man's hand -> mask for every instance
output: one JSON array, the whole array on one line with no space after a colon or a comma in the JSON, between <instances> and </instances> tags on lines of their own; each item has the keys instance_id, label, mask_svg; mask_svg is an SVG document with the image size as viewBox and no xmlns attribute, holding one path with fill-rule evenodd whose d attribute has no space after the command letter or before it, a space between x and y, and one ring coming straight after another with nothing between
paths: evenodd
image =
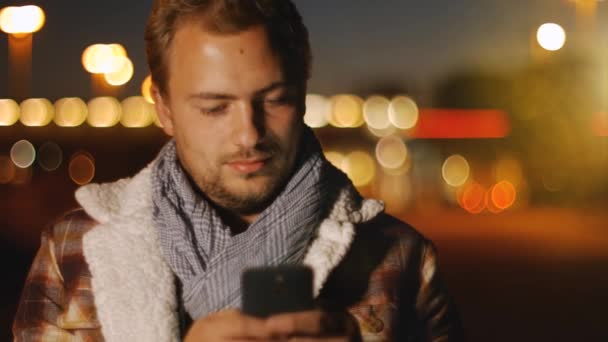
<instances>
[{"instance_id":1,"label":"man's hand","mask_svg":"<svg viewBox=\"0 0 608 342\"><path fill-rule=\"evenodd\" d=\"M302 341L321 342L355 342L362 341L356 319L346 312L329 313L318 310L309 312L289 313L272 316L265 320L245 315L237 310L227 310L206 317L196 321L188 332L184 342L197 342L202 341L206 342L225 341L283 341L298 342Z\"/></svg>"},{"instance_id":2,"label":"man's hand","mask_svg":"<svg viewBox=\"0 0 608 342\"><path fill-rule=\"evenodd\" d=\"M206 342L227 341L268 341L272 340L269 334L264 320L245 315L237 310L227 310L210 315L196 321L188 332L184 342L198 342L202 341Z\"/></svg>"},{"instance_id":3,"label":"man's hand","mask_svg":"<svg viewBox=\"0 0 608 342\"><path fill-rule=\"evenodd\" d=\"M356 342L361 341L361 335L355 318L346 312L334 312L330 313L317 310L316 311L282 314L270 317L265 321L266 327L272 336L282 341L301 342L308 341L313 342Z\"/></svg>"}]
</instances>

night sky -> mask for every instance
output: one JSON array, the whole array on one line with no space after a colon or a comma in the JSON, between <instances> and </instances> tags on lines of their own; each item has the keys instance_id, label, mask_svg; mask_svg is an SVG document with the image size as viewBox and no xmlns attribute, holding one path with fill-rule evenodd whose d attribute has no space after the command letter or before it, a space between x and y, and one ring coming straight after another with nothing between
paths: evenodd
<instances>
[{"instance_id":1,"label":"night sky","mask_svg":"<svg viewBox=\"0 0 608 342\"><path fill-rule=\"evenodd\" d=\"M384 0L380 1L360 0L295 0L309 28L315 57L313 78L310 85L310 91L328 95L345 92L365 93L376 89L401 88L421 92L451 72L469 68L499 70L518 68L530 61L530 37L540 24L551 21L560 23L568 33L576 29L575 6L568 0ZM123 96L138 94L141 82L147 74L143 44L143 28L152 1L104 0L100 1L64 0L39 1L10 1L1 2L0 7L11 5L37 4L45 10L47 17L45 27L34 36L33 87L31 96L55 99L68 96L91 97L90 75L83 69L80 61L83 49L94 43L120 43L124 45L135 65L135 76L118 94ZM3 33L0 37L0 98L8 95L7 36ZM608 30L608 2L599 2L597 24L602 49L608 50Z\"/></svg>"}]
</instances>

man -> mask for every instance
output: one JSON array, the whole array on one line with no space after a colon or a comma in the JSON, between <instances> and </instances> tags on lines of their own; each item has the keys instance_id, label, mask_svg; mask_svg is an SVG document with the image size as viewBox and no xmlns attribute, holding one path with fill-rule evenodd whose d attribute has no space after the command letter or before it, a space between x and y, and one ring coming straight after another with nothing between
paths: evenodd
<instances>
[{"instance_id":1,"label":"man","mask_svg":"<svg viewBox=\"0 0 608 342\"><path fill-rule=\"evenodd\" d=\"M326 162L314 134L302 124L310 65L310 49L307 32L294 5L288 0L156 0L146 30L148 61L153 77L156 108L165 132L173 138L151 164L134 177L109 184L84 186L75 193L82 209L72 212L43 235L41 246L28 277L14 327L15 340L173 341L185 336L185 341L383 341L388 340L453 341L461 338L458 320L437 275L435 251L430 243L404 223L383 213L382 202L361 198L345 175ZM316 311L276 315L264 320L240 313L240 274L250 266L289 264L305 264L313 268Z\"/></svg>"}]
</instances>

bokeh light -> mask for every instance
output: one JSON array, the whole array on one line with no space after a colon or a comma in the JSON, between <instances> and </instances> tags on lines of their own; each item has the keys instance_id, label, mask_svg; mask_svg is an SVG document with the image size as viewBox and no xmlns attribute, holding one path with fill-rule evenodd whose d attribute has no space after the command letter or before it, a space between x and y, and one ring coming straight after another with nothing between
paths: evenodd
<instances>
[{"instance_id":1,"label":"bokeh light","mask_svg":"<svg viewBox=\"0 0 608 342\"><path fill-rule=\"evenodd\" d=\"M153 84L151 75L148 75L144 80L142 83L141 90L142 96L150 103L154 104L155 102L152 96L152 88Z\"/></svg>"},{"instance_id":2,"label":"bokeh light","mask_svg":"<svg viewBox=\"0 0 608 342\"><path fill-rule=\"evenodd\" d=\"M507 181L501 181L494 186L491 191L491 199L494 206L500 209L504 210L510 208L515 202L517 197L517 193L515 187L511 182Z\"/></svg>"},{"instance_id":3,"label":"bokeh light","mask_svg":"<svg viewBox=\"0 0 608 342\"><path fill-rule=\"evenodd\" d=\"M17 167L22 168L27 168L31 166L34 162L36 157L36 152L34 146L29 141L25 140L20 140L13 145L10 152L10 156L12 161Z\"/></svg>"},{"instance_id":4,"label":"bokeh light","mask_svg":"<svg viewBox=\"0 0 608 342\"><path fill-rule=\"evenodd\" d=\"M88 113L87 121L91 127L114 127L120 120L122 112L122 108L121 104L117 99L110 97L97 97L88 102Z\"/></svg>"},{"instance_id":5,"label":"bokeh light","mask_svg":"<svg viewBox=\"0 0 608 342\"><path fill-rule=\"evenodd\" d=\"M22 102L20 106L21 115L20 118L21 123L26 126L33 127L39 127L48 125L53 119L55 110L53 105L50 101L46 99L35 98L33 99L28 99Z\"/></svg>"},{"instance_id":6,"label":"bokeh light","mask_svg":"<svg viewBox=\"0 0 608 342\"><path fill-rule=\"evenodd\" d=\"M540 26L537 32L537 40L540 46L544 49L550 51L556 51L560 49L565 45L566 39L566 33L564 29L559 25L554 23L547 23Z\"/></svg>"},{"instance_id":7,"label":"bokeh light","mask_svg":"<svg viewBox=\"0 0 608 342\"><path fill-rule=\"evenodd\" d=\"M113 57L115 58L113 63L117 63L118 67L116 70L104 73L104 77L107 83L114 86L119 86L123 85L127 83L132 79L134 72L134 67L132 61L128 57L124 56Z\"/></svg>"},{"instance_id":8,"label":"bokeh light","mask_svg":"<svg viewBox=\"0 0 608 342\"><path fill-rule=\"evenodd\" d=\"M347 174L355 186L359 187L367 185L374 179L376 171L375 162L371 156L367 153L362 151L356 151L347 155L343 161L342 166L343 171Z\"/></svg>"},{"instance_id":9,"label":"bokeh light","mask_svg":"<svg viewBox=\"0 0 608 342\"><path fill-rule=\"evenodd\" d=\"M450 185L456 187L462 186L469 179L470 175L470 167L468 162L463 156L459 155L453 155L448 158L444 161L442 168L442 175L445 182Z\"/></svg>"},{"instance_id":10,"label":"bokeh light","mask_svg":"<svg viewBox=\"0 0 608 342\"><path fill-rule=\"evenodd\" d=\"M305 124L312 128L319 128L327 126L331 112L331 104L329 100L325 97L321 95L313 94L308 94L306 97L306 112L304 118Z\"/></svg>"},{"instance_id":11,"label":"bokeh light","mask_svg":"<svg viewBox=\"0 0 608 342\"><path fill-rule=\"evenodd\" d=\"M47 172L51 172L57 170L63 162L63 152L59 145L55 143L51 142L45 142L38 150L38 155L37 160L40 167Z\"/></svg>"},{"instance_id":12,"label":"bokeh light","mask_svg":"<svg viewBox=\"0 0 608 342\"><path fill-rule=\"evenodd\" d=\"M20 114L20 109L19 104L15 101L11 99L0 99L0 126L10 126L14 124L19 120Z\"/></svg>"},{"instance_id":13,"label":"bokeh light","mask_svg":"<svg viewBox=\"0 0 608 342\"><path fill-rule=\"evenodd\" d=\"M7 184L11 183L14 179L16 174L16 168L10 157L2 155L0 158L0 184Z\"/></svg>"},{"instance_id":14,"label":"bokeh light","mask_svg":"<svg viewBox=\"0 0 608 342\"><path fill-rule=\"evenodd\" d=\"M470 213L474 214L478 214L482 212L486 207L485 203L486 195L486 189L481 185L475 182L471 182L459 190L457 194L458 202L461 206L464 209Z\"/></svg>"},{"instance_id":15,"label":"bokeh light","mask_svg":"<svg viewBox=\"0 0 608 342\"><path fill-rule=\"evenodd\" d=\"M364 123L362 110L363 100L356 96L352 95L336 95L331 98L331 107L330 124L336 127L349 128L353 128L361 126Z\"/></svg>"},{"instance_id":16,"label":"bokeh light","mask_svg":"<svg viewBox=\"0 0 608 342\"><path fill-rule=\"evenodd\" d=\"M371 128L377 130L384 130L388 129L390 125L389 116L389 111L390 101L386 97L380 96L370 96L365 102L363 106L363 111L364 119L367 125Z\"/></svg>"},{"instance_id":17,"label":"bokeh light","mask_svg":"<svg viewBox=\"0 0 608 342\"><path fill-rule=\"evenodd\" d=\"M85 185L91 182L95 175L95 163L93 157L89 154L85 152L78 152L72 157L69 163L69 176L73 182L79 185Z\"/></svg>"},{"instance_id":18,"label":"bokeh light","mask_svg":"<svg viewBox=\"0 0 608 342\"><path fill-rule=\"evenodd\" d=\"M39 6L28 5L30 6L14 7L15 6L6 7L0 11L0 29L6 33L13 34L25 34L37 32L42 28L45 22L45 13Z\"/></svg>"},{"instance_id":19,"label":"bokeh light","mask_svg":"<svg viewBox=\"0 0 608 342\"><path fill-rule=\"evenodd\" d=\"M391 123L396 127L400 129L410 129L414 127L417 123L419 118L419 109L415 101L410 98L406 96L397 96L391 100L390 104L388 108L388 117Z\"/></svg>"},{"instance_id":20,"label":"bokeh light","mask_svg":"<svg viewBox=\"0 0 608 342\"><path fill-rule=\"evenodd\" d=\"M388 169L397 169L403 166L407 159L408 155L408 151L406 146L402 139L398 137L393 136L389 137L383 138L376 144L376 157L380 165Z\"/></svg>"},{"instance_id":21,"label":"bokeh light","mask_svg":"<svg viewBox=\"0 0 608 342\"><path fill-rule=\"evenodd\" d=\"M324 153L325 157L331 164L337 168L342 170L343 164L346 156L341 153L333 151L325 151Z\"/></svg>"},{"instance_id":22,"label":"bokeh light","mask_svg":"<svg viewBox=\"0 0 608 342\"><path fill-rule=\"evenodd\" d=\"M154 105L145 100L144 97L139 96L135 96L124 99L121 104L122 108L122 113L120 121L123 126L131 128L137 128L146 127L152 124L156 115L155 109Z\"/></svg>"},{"instance_id":23,"label":"bokeh light","mask_svg":"<svg viewBox=\"0 0 608 342\"><path fill-rule=\"evenodd\" d=\"M376 129L368 125L366 127L367 129L372 135L373 136L377 138L381 138L390 136L396 133L398 129L391 125L384 129Z\"/></svg>"},{"instance_id":24,"label":"bokeh light","mask_svg":"<svg viewBox=\"0 0 608 342\"><path fill-rule=\"evenodd\" d=\"M99 74L114 73L125 67L123 66L124 58L127 58L127 54L125 48L119 44L95 44L88 47L83 51L82 58L82 63L86 71L95 74Z\"/></svg>"},{"instance_id":25,"label":"bokeh light","mask_svg":"<svg viewBox=\"0 0 608 342\"><path fill-rule=\"evenodd\" d=\"M54 123L61 127L76 127L82 125L86 120L88 113L88 108L85 102L79 98L64 98L55 102L55 112Z\"/></svg>"}]
</instances>

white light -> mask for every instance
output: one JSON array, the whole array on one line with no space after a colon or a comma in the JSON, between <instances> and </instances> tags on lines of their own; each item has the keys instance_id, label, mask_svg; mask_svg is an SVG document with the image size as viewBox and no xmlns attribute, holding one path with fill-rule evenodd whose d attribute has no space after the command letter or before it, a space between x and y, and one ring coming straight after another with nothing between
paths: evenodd
<instances>
[{"instance_id":1,"label":"white light","mask_svg":"<svg viewBox=\"0 0 608 342\"><path fill-rule=\"evenodd\" d=\"M553 23L547 23L540 26L537 32L537 39L540 46L544 49L550 51L556 51L560 49L565 45L566 39L566 34L564 30L560 25Z\"/></svg>"},{"instance_id":2,"label":"white light","mask_svg":"<svg viewBox=\"0 0 608 342\"><path fill-rule=\"evenodd\" d=\"M122 108L120 103L117 99L110 97L101 97L90 100L88 104L88 109L89 113L87 121L91 127L111 127L116 125L120 120L122 112Z\"/></svg>"},{"instance_id":3,"label":"white light","mask_svg":"<svg viewBox=\"0 0 608 342\"><path fill-rule=\"evenodd\" d=\"M368 126L369 127L376 130L384 130L388 129L390 125L389 116L389 110L390 102L387 98L380 96L370 96L365 102L363 106L363 113L364 119Z\"/></svg>"},{"instance_id":4,"label":"white light","mask_svg":"<svg viewBox=\"0 0 608 342\"><path fill-rule=\"evenodd\" d=\"M43 10L39 6L31 6L13 7L6 7L0 11L0 29L6 33L13 34L25 34L37 32L41 29L45 22L45 15Z\"/></svg>"},{"instance_id":5,"label":"white light","mask_svg":"<svg viewBox=\"0 0 608 342\"><path fill-rule=\"evenodd\" d=\"M331 113L331 105L330 101L326 97L319 95L314 94L310 94L306 96L306 113L304 117L304 121L307 126L314 128L319 128L323 127L327 125L329 121L329 117Z\"/></svg>"},{"instance_id":6,"label":"white light","mask_svg":"<svg viewBox=\"0 0 608 342\"><path fill-rule=\"evenodd\" d=\"M153 123L156 114L154 105L145 100L143 96L134 96L126 99L121 103L122 109L121 124L126 127L133 128L139 128L146 127Z\"/></svg>"},{"instance_id":7,"label":"white light","mask_svg":"<svg viewBox=\"0 0 608 342\"><path fill-rule=\"evenodd\" d=\"M85 121L87 117L88 111L86 103L82 100L78 98L65 98L58 100L55 104L55 116L54 121L57 126L62 127L76 127L82 125Z\"/></svg>"},{"instance_id":8,"label":"white light","mask_svg":"<svg viewBox=\"0 0 608 342\"><path fill-rule=\"evenodd\" d=\"M10 126L14 124L19 120L20 112L20 108L18 104L14 100L10 99L0 99L0 126Z\"/></svg>"},{"instance_id":9,"label":"white light","mask_svg":"<svg viewBox=\"0 0 608 342\"><path fill-rule=\"evenodd\" d=\"M35 160L36 152L34 147L28 140L22 140L15 143L12 147L10 153L11 159L16 166L23 169L28 168L33 164Z\"/></svg>"},{"instance_id":10,"label":"white light","mask_svg":"<svg viewBox=\"0 0 608 342\"><path fill-rule=\"evenodd\" d=\"M388 109L388 113L390 122L396 127L402 129L411 129L417 124L419 116L419 110L417 105L415 101L410 98L406 96L398 96L393 98Z\"/></svg>"},{"instance_id":11,"label":"white light","mask_svg":"<svg viewBox=\"0 0 608 342\"><path fill-rule=\"evenodd\" d=\"M53 104L49 100L45 99L36 98L34 99L28 99L22 102L20 106L21 114L20 120L25 126L34 127L40 127L48 125L52 120L54 116L55 110Z\"/></svg>"}]
</instances>

